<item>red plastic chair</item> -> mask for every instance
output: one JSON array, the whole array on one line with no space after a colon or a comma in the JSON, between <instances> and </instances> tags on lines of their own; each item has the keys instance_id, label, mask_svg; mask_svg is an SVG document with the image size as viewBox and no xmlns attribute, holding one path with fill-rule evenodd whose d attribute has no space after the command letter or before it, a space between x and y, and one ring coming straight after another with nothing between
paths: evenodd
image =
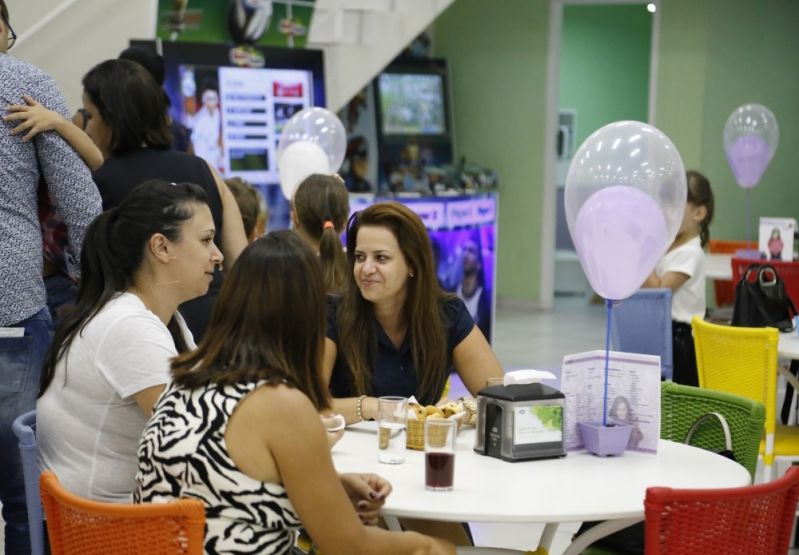
<instances>
[{"instance_id":1,"label":"red plastic chair","mask_svg":"<svg viewBox=\"0 0 799 555\"><path fill-rule=\"evenodd\" d=\"M711 239L708 244L708 252L715 254L735 254L737 250L748 249L758 249L757 242L737 241L728 241L715 239ZM718 280L714 280L715 302L716 307L720 307L726 305L732 305L734 300L734 285L738 281L724 280Z\"/></svg>"},{"instance_id":2,"label":"red plastic chair","mask_svg":"<svg viewBox=\"0 0 799 555\"><path fill-rule=\"evenodd\" d=\"M693 555L697 554L710 555L774 555L787 553L799 495L799 467L791 467L783 477L773 481L752 486L724 489L677 489L658 487L648 488L645 501L645 551L647 555Z\"/></svg>"},{"instance_id":3,"label":"red plastic chair","mask_svg":"<svg viewBox=\"0 0 799 555\"><path fill-rule=\"evenodd\" d=\"M784 283L787 294L794 304L799 306L799 262L789 262L774 260L753 260L733 258L731 262L732 268L733 283L737 284L740 280L749 265L755 263L767 264L773 266Z\"/></svg>"}]
</instances>

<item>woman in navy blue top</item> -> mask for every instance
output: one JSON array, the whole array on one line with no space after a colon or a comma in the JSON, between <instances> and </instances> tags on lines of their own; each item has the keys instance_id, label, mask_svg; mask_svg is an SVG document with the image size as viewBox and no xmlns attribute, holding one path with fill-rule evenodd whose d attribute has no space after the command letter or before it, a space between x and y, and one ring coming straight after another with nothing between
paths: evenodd
<instances>
[{"instance_id":1,"label":"woman in navy blue top","mask_svg":"<svg viewBox=\"0 0 799 555\"><path fill-rule=\"evenodd\" d=\"M343 415L348 423L377 418L377 397L385 395L416 396L421 403L433 404L441 398L449 373L457 372L469 391L474 394L485 386L486 378L502 376L502 368L481 331L475 325L462 300L441 290L437 282L429 236L420 218L406 206L395 202L381 202L353 215L347 229L347 256L350 269L343 294L330 302L323 368L329 381L335 411Z\"/></svg>"}]
</instances>

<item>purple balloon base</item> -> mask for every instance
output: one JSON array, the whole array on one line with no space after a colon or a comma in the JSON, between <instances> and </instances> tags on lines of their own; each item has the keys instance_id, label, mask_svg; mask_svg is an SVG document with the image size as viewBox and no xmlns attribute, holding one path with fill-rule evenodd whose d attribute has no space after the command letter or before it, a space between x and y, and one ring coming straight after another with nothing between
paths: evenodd
<instances>
[{"instance_id":1,"label":"purple balloon base","mask_svg":"<svg viewBox=\"0 0 799 555\"><path fill-rule=\"evenodd\" d=\"M602 457L620 455L626 450L633 427L630 425L617 422L609 422L608 426L603 426L602 422L578 422L577 424L579 433L586 450L594 455Z\"/></svg>"}]
</instances>

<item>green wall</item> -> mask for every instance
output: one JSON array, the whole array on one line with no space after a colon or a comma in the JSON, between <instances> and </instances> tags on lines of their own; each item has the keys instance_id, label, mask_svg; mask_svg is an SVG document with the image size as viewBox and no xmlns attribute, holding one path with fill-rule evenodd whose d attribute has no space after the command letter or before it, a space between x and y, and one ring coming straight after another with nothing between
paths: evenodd
<instances>
[{"instance_id":1,"label":"green wall","mask_svg":"<svg viewBox=\"0 0 799 555\"><path fill-rule=\"evenodd\" d=\"M774 158L759 185L750 191L755 220L760 216L799 217L799 165L796 153L799 149L799 3L794 0L666 0L662 12L662 36L656 124L672 138L688 167L699 169L710 178L716 198L716 214L710 236L723 239L746 239L744 191L735 183L723 152L722 131L728 115L739 105L750 102L765 104L775 115L780 127L780 143Z\"/></svg>"},{"instance_id":2,"label":"green wall","mask_svg":"<svg viewBox=\"0 0 799 555\"><path fill-rule=\"evenodd\" d=\"M533 301L539 297L540 244L543 185L546 62L549 0L503 0L499 3L480 0L456 0L434 23L434 54L448 59L452 91L457 155L494 169L500 173L499 234L497 250L498 296Z\"/></svg>"},{"instance_id":3,"label":"green wall","mask_svg":"<svg viewBox=\"0 0 799 555\"><path fill-rule=\"evenodd\" d=\"M738 105L758 101L773 110L780 125L780 146L760 185L751 191L754 216L799 216L799 83L799 0L662 0L655 124L674 141L687 167L699 169L709 177L718 201L711 236L726 239L745 239L744 192L735 184L723 153L722 130L727 117ZM549 8L548 0L503 0L497 3L480 0L458 0L434 23L434 54L450 60L458 154L500 171L500 226L498 250L498 295L506 299L536 300L539 295L540 229L543 212L552 208L542 206L547 47ZM598 126L581 119L578 113L578 140ZM596 82L576 75L580 88L590 93ZM648 64L648 53L639 52L640 58ZM647 109L636 105L645 119ZM620 41L618 34L606 42Z\"/></svg>"},{"instance_id":4,"label":"green wall","mask_svg":"<svg viewBox=\"0 0 799 555\"><path fill-rule=\"evenodd\" d=\"M559 92L559 107L577 109L576 147L598 128L615 121L629 119L647 122L652 15L641 5L606 5L602 6L573 5L564 7L563 14Z\"/></svg>"}]
</instances>

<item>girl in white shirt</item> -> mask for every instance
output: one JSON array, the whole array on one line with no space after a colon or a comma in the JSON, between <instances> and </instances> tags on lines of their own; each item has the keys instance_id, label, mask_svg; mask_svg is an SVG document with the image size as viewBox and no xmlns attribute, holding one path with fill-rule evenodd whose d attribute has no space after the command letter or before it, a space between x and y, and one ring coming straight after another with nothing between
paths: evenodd
<instances>
[{"instance_id":1,"label":"girl in white shirt","mask_svg":"<svg viewBox=\"0 0 799 555\"><path fill-rule=\"evenodd\" d=\"M697 171L687 171L687 203L682 224L673 243L644 284L643 288L668 288L672 289L673 351L674 381L681 384L698 386L698 381L695 351L690 323L693 316L704 317L706 309L704 253L703 248L709 240L709 228L714 212L714 197L708 179Z\"/></svg>"},{"instance_id":2,"label":"girl in white shirt","mask_svg":"<svg viewBox=\"0 0 799 555\"><path fill-rule=\"evenodd\" d=\"M149 180L138 186L116 207L98 216L87 230L81 257L82 277L75 307L59 325L45 362L40 397L37 403L37 431L41 467L55 471L65 488L84 497L107 502L130 502L137 462L136 454L139 439L155 402L170 379L169 368L171 358L194 348L194 341L177 310L179 304L205 294L213 276L214 267L224 259L214 242L215 228L204 190L195 184Z\"/></svg>"}]
</instances>

